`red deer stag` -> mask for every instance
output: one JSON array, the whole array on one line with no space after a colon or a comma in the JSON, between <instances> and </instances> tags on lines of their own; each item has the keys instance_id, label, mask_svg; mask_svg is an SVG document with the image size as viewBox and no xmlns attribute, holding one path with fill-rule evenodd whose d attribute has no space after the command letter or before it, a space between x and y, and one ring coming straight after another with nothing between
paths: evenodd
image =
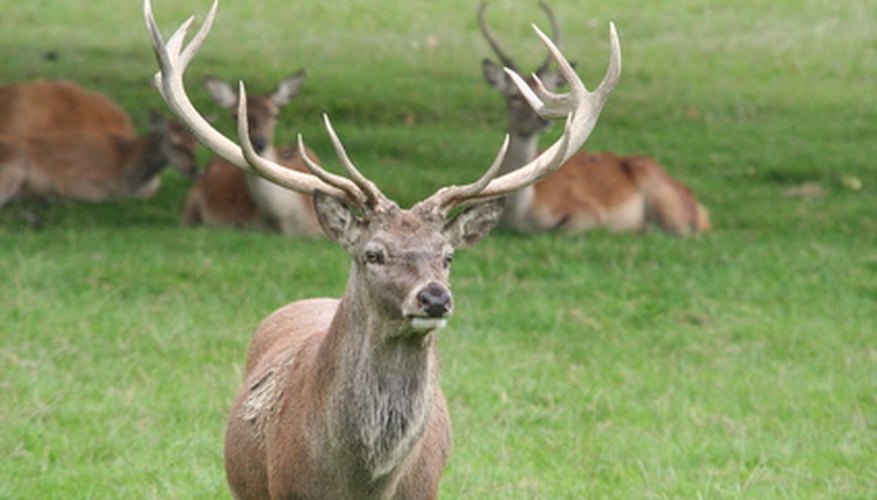
<instances>
[{"instance_id":1,"label":"red deer stag","mask_svg":"<svg viewBox=\"0 0 877 500\"><path fill-rule=\"evenodd\" d=\"M194 137L179 124L156 115L151 116L152 133L138 138L127 114L107 98L67 82L32 82L11 84L0 88L0 177L0 207L12 199L29 198L61 198L94 201L116 198L153 196L160 184L159 172L170 162L186 175L193 177L196 171L194 152L196 145Z\"/></svg>"},{"instance_id":2,"label":"red deer stag","mask_svg":"<svg viewBox=\"0 0 877 500\"><path fill-rule=\"evenodd\" d=\"M299 135L300 151L311 173L289 170L257 156L249 139L246 120L238 121L238 144L219 134L198 112L185 94L183 73L205 39L215 15L216 3L188 46L183 43L192 19L183 24L165 43L153 19L149 0L145 0L145 13L160 68L155 81L170 108L206 146L231 163L295 191L313 194L318 217L326 235L345 249L353 260L346 290L340 299L315 299L293 302L270 315L257 330L249 348L245 376L228 419L225 449L226 475L235 498L382 499L436 498L439 480L450 449L450 421L440 386L436 335L453 309L449 277L453 248L474 245L498 222L504 203L502 198L548 175L584 144L620 75L620 48L614 26L610 26L611 54L608 72L594 93L587 90L552 41L536 30L557 61L571 87L564 95L530 90L517 74L511 77L545 119L565 119L565 131L555 143L522 168L502 176L496 176L508 145L507 139L487 173L470 185L444 187L409 209L401 209L355 168L326 117L325 126L348 177L331 174L307 157Z\"/></svg>"},{"instance_id":3,"label":"red deer stag","mask_svg":"<svg viewBox=\"0 0 877 500\"><path fill-rule=\"evenodd\" d=\"M247 173L216 156L211 161L204 173L190 190L187 196L183 216L183 223L187 225L203 224L216 227L261 228L272 228L291 235L312 236L322 234L313 207L312 195L306 194L292 194L287 190L256 175ZM247 97L247 119L254 149L263 157L295 170L306 172L306 167L295 149L289 148L275 149L273 142L275 129L280 109L296 96L305 77L304 71L299 71L282 80L270 94ZM230 85L215 78L207 78L206 83L209 93L218 104L236 114L238 107L238 95Z\"/></svg>"},{"instance_id":4,"label":"red deer stag","mask_svg":"<svg viewBox=\"0 0 877 500\"><path fill-rule=\"evenodd\" d=\"M503 225L522 232L557 230L574 233L601 227L613 232L640 231L655 225L675 235L683 236L708 229L710 225L707 211L699 204L690 190L672 177L653 158L646 156L621 156L608 152L582 152L574 155L558 170L541 181L512 195L502 221ZM533 111L502 68L487 58L483 60L483 71L487 82L501 93L507 104L510 141L509 151L499 173L511 173L537 156L539 135L551 124ZM527 81L531 89L540 84L553 92L565 83L562 74L548 68L551 60L549 55ZM516 64L502 49L488 28L484 18L486 3L479 5L477 17L481 32L503 66L517 70ZM559 45L558 25L550 7L540 2L550 21L553 41Z\"/></svg>"}]
</instances>

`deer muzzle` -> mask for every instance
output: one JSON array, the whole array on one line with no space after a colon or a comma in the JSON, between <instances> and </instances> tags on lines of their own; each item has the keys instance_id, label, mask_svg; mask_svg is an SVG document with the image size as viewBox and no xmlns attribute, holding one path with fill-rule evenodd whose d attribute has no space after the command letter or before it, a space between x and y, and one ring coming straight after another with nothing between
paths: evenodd
<instances>
[{"instance_id":1,"label":"deer muzzle","mask_svg":"<svg viewBox=\"0 0 877 500\"><path fill-rule=\"evenodd\" d=\"M418 306L423 315L429 318L443 318L451 312L452 308L452 297L450 291L444 286L435 282L431 282L416 294L416 298Z\"/></svg>"}]
</instances>

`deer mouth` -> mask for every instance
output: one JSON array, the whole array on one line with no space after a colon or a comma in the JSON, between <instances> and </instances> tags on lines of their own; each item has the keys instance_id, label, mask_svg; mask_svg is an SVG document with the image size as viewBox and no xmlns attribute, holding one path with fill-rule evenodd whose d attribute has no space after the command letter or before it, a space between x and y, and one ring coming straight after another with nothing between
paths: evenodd
<instances>
[{"instance_id":1,"label":"deer mouth","mask_svg":"<svg viewBox=\"0 0 877 500\"><path fill-rule=\"evenodd\" d=\"M415 316L408 316L407 319L411 330L417 333L424 333L443 328L446 324L446 317Z\"/></svg>"}]
</instances>

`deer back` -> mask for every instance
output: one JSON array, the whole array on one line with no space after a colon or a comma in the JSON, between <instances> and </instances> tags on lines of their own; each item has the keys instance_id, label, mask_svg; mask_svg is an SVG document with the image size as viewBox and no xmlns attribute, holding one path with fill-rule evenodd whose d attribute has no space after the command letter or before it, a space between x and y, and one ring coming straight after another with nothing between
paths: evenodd
<instances>
[{"instance_id":1,"label":"deer back","mask_svg":"<svg viewBox=\"0 0 877 500\"><path fill-rule=\"evenodd\" d=\"M267 226L257 206L250 195L247 186L246 173L221 159L214 157L187 194L182 220L185 225L204 225L212 227L228 227L261 229Z\"/></svg>"},{"instance_id":2,"label":"deer back","mask_svg":"<svg viewBox=\"0 0 877 500\"><path fill-rule=\"evenodd\" d=\"M0 87L0 135L24 136L54 131L96 129L132 138L136 133L129 116L115 103L103 95L86 90L73 83L61 81L37 81L33 82L17 82Z\"/></svg>"}]
</instances>

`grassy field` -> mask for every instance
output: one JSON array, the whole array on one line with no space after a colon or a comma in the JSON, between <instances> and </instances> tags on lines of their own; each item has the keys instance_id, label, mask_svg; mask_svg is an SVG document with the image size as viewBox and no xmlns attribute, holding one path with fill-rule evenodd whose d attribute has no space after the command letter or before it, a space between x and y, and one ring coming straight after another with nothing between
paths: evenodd
<instances>
[{"instance_id":1,"label":"grassy field","mask_svg":"<svg viewBox=\"0 0 877 500\"><path fill-rule=\"evenodd\" d=\"M441 335L442 377L454 424L454 451L442 483L442 498L875 498L877 492L877 4L872 0L738 0L711 3L705 0L581 2L554 0L568 55L592 85L605 69L608 21L618 23L624 54L624 75L587 147L653 155L695 190L711 211L716 231L691 240L648 235L521 236L500 231L455 260L456 315ZM262 317L295 298L341 294L349 262L343 251L326 241L300 241L267 234L184 229L178 222L187 181L169 172L160 195L152 200L99 204L13 204L0 211L0 498L227 498L222 463L222 438L227 410L239 382L250 332ZM212 105L198 81L206 75L245 80L257 92L302 66L309 74L301 95L283 114L278 142L290 144L298 131L332 165L331 146L320 129L319 112L329 112L354 161L391 196L407 206L445 183L472 179L492 160L506 122L502 102L481 79L480 60L489 54L475 24L476 1L435 2L346 0L334 2L224 2L212 34L189 72L192 98L228 131L232 122ZM139 1L0 0L0 83L39 78L67 78L114 97L145 130L148 108L163 108L149 81L155 68ZM537 64L543 53L527 25L545 22L535 2L496 0L488 11L495 32L522 61ZM167 35L189 14L206 14L209 0L153 0L159 24ZM791 196L802 185L818 186L817 196ZM24 210L39 214L39 225L24 223Z\"/></svg>"}]
</instances>

